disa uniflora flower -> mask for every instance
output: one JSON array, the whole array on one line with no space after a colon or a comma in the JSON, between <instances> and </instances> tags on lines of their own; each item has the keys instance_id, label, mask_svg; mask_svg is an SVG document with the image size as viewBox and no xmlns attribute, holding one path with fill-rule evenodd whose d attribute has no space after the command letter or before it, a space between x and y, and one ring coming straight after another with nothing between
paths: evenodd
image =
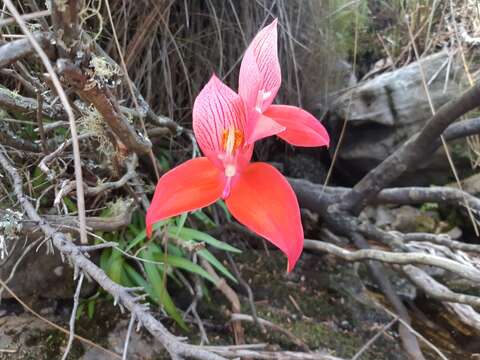
<instances>
[{"instance_id":1,"label":"disa uniflora flower","mask_svg":"<svg viewBox=\"0 0 480 360\"><path fill-rule=\"evenodd\" d=\"M164 219L207 206L222 198L235 219L279 248L288 257L288 271L292 270L302 251L304 238L298 202L294 191L279 171L269 164L260 162L250 162L255 141L275 135L295 146L329 146L329 135L317 119L309 113L295 106L272 104L281 84L281 75L277 45L277 19L257 34L245 52L240 69L238 93L229 88L214 75L197 96L193 109L193 131L204 156L187 161L164 174L158 182L151 205L146 214L147 235L151 235L153 224Z\"/></svg>"}]
</instances>

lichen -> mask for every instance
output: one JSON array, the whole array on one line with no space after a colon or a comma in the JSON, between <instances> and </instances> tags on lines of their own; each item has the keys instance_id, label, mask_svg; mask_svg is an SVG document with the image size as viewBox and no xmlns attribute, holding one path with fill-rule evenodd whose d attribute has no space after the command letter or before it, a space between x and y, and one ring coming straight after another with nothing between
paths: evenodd
<instances>
[{"instance_id":1,"label":"lichen","mask_svg":"<svg viewBox=\"0 0 480 360\"><path fill-rule=\"evenodd\" d=\"M0 221L0 259L4 259L8 254L8 245L7 240L14 240L18 238L19 234L22 229L22 222L23 214L19 212L10 209L6 209Z\"/></svg>"},{"instance_id":2,"label":"lichen","mask_svg":"<svg viewBox=\"0 0 480 360\"><path fill-rule=\"evenodd\" d=\"M55 0L55 5L58 11L61 12L65 12L67 8L67 0Z\"/></svg>"},{"instance_id":3,"label":"lichen","mask_svg":"<svg viewBox=\"0 0 480 360\"><path fill-rule=\"evenodd\" d=\"M79 120L79 132L82 134L89 133L93 133L99 142L99 152L108 156L114 152L113 147L106 134L105 122L102 116L96 108L92 105L90 106L80 106L81 114L82 114Z\"/></svg>"},{"instance_id":4,"label":"lichen","mask_svg":"<svg viewBox=\"0 0 480 360\"><path fill-rule=\"evenodd\" d=\"M110 62L107 58L93 55L91 59L89 64L92 72L92 79L97 86L102 87L112 87L118 84L118 79L122 72L117 64Z\"/></svg>"}]
</instances>

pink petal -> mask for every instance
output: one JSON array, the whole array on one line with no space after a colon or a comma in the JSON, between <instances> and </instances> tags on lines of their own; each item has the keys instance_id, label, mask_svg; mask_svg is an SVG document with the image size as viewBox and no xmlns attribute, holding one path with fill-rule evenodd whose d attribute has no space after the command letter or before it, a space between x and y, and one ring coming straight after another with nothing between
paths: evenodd
<instances>
[{"instance_id":1,"label":"pink petal","mask_svg":"<svg viewBox=\"0 0 480 360\"><path fill-rule=\"evenodd\" d=\"M255 37L247 49L243 58L240 69L239 84L239 92L246 104L248 110L259 106L262 112L271 104L276 95L281 84L281 74L280 65L278 59L277 36L277 19L261 30Z\"/></svg>"},{"instance_id":2,"label":"pink petal","mask_svg":"<svg viewBox=\"0 0 480 360\"><path fill-rule=\"evenodd\" d=\"M264 163L252 163L243 172L232 187L230 196L226 200L227 207L235 218L249 229L267 239L285 253L288 259L288 271L292 270L301 254L303 247L303 231L297 199L291 187L284 177L271 165Z\"/></svg>"},{"instance_id":3,"label":"pink petal","mask_svg":"<svg viewBox=\"0 0 480 360\"><path fill-rule=\"evenodd\" d=\"M283 132L286 128L272 119L263 115L259 114L259 115L254 123L250 128L250 132L247 139L247 143L252 144L256 141L265 138L269 136L276 135Z\"/></svg>"},{"instance_id":4,"label":"pink petal","mask_svg":"<svg viewBox=\"0 0 480 360\"><path fill-rule=\"evenodd\" d=\"M312 115L306 111L297 107L285 105L272 105L264 112L264 116L269 117L286 128L286 130L276 135L291 144L297 146L313 147L316 146L329 146L330 138L324 126Z\"/></svg>"},{"instance_id":5,"label":"pink petal","mask_svg":"<svg viewBox=\"0 0 480 360\"><path fill-rule=\"evenodd\" d=\"M146 215L147 236L151 236L152 228L153 224L157 222L180 214L188 211L192 211L212 204L220 198L224 187L225 181L223 176L216 166L206 157L200 157L188 161L176 167L169 171L161 177L156 187L153 199Z\"/></svg>"},{"instance_id":6,"label":"pink petal","mask_svg":"<svg viewBox=\"0 0 480 360\"><path fill-rule=\"evenodd\" d=\"M257 101L262 84L263 83L261 74L256 61L256 57L251 46L246 51L243 57L239 74L239 87L238 91L240 96L244 100L248 118L251 119L256 117L258 112L256 111Z\"/></svg>"},{"instance_id":7,"label":"pink petal","mask_svg":"<svg viewBox=\"0 0 480 360\"><path fill-rule=\"evenodd\" d=\"M218 164L217 154L222 153L222 139L224 131L232 127L243 132L245 131L245 119L244 104L240 96L223 83L215 76L214 74L208 83L207 83L196 98L193 108L193 127L194 133L200 147L205 155L209 157L214 163Z\"/></svg>"}]
</instances>

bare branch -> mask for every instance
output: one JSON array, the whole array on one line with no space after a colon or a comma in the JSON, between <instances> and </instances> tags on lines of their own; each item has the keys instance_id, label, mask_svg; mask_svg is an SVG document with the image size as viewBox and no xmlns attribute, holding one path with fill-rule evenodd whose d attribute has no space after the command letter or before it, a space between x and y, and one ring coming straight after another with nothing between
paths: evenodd
<instances>
[{"instance_id":1,"label":"bare branch","mask_svg":"<svg viewBox=\"0 0 480 360\"><path fill-rule=\"evenodd\" d=\"M34 11L36 12L21 15L21 18L26 21L38 19L46 17L50 15L51 14L50 10L43 10L41 11ZM11 25L16 23L16 20L13 18L8 18L1 21L0 22L0 28L4 27L5 26Z\"/></svg>"},{"instance_id":2,"label":"bare branch","mask_svg":"<svg viewBox=\"0 0 480 360\"><path fill-rule=\"evenodd\" d=\"M260 329L263 334L265 334L266 330L262 323L258 319L257 312L255 304L253 292L251 288L247 282L243 278L232 256L227 252L227 257L232 268L234 272L236 278L240 284L244 287L247 292L250 309L254 322Z\"/></svg>"},{"instance_id":3,"label":"bare branch","mask_svg":"<svg viewBox=\"0 0 480 360\"><path fill-rule=\"evenodd\" d=\"M395 204L399 205L410 204L420 204L430 202L445 204L464 207L466 201L469 207L476 213L480 213L480 199L466 192L456 188L431 186L433 187L407 187L383 189L371 199L370 204ZM292 186L302 206L316 212L322 212L330 205L340 202L342 197L347 195L351 190L350 188L340 187L325 187L319 184L315 184L307 180L289 178L288 180Z\"/></svg>"},{"instance_id":4,"label":"bare branch","mask_svg":"<svg viewBox=\"0 0 480 360\"><path fill-rule=\"evenodd\" d=\"M398 316L401 323L399 327L399 333L402 344L409 357L419 360L425 360L425 358L413 331L410 325L412 322L407 309L395 291L390 281L385 274L383 266L380 262L370 261L368 265L371 274L388 300L389 300ZM357 248L364 250L369 250L369 246L365 238L354 230L350 229L349 236Z\"/></svg>"},{"instance_id":5,"label":"bare branch","mask_svg":"<svg viewBox=\"0 0 480 360\"><path fill-rule=\"evenodd\" d=\"M454 292L447 287L435 280L424 271L417 267L412 265L406 265L401 268L411 281L429 296L438 300L470 305L480 309L480 298L472 295L460 294Z\"/></svg>"},{"instance_id":6,"label":"bare branch","mask_svg":"<svg viewBox=\"0 0 480 360\"><path fill-rule=\"evenodd\" d=\"M35 114L38 110L38 104L36 100L31 98L20 95L12 92L4 88L0 88L0 107L8 111L18 112L24 114ZM45 103L42 109L42 115L51 119L65 119L65 113L60 106L51 106Z\"/></svg>"},{"instance_id":7,"label":"bare branch","mask_svg":"<svg viewBox=\"0 0 480 360\"><path fill-rule=\"evenodd\" d=\"M462 190L448 187L408 187L406 188L399 188L383 189L373 200L372 198L373 203L406 204L420 204L428 202L432 202L448 204L456 206L464 206L466 200L469 207L476 213L480 213L480 199Z\"/></svg>"},{"instance_id":8,"label":"bare branch","mask_svg":"<svg viewBox=\"0 0 480 360\"><path fill-rule=\"evenodd\" d=\"M24 58L34 53L34 49L28 37L23 39L15 40L0 46L0 68L7 66L22 58ZM40 46L47 51L50 51L51 44L52 38L51 34L41 33L37 33L33 35L33 36ZM1 22L0 25L1 28Z\"/></svg>"},{"instance_id":9,"label":"bare branch","mask_svg":"<svg viewBox=\"0 0 480 360\"><path fill-rule=\"evenodd\" d=\"M321 251L330 253L348 261L378 260L385 263L402 264L416 264L434 266L447 270L460 276L476 283L480 282L480 271L474 267L468 267L465 265L449 259L423 253L400 253L369 249L363 249L355 251L350 251L335 245L316 240L307 240L306 238L304 248L311 250Z\"/></svg>"},{"instance_id":10,"label":"bare branch","mask_svg":"<svg viewBox=\"0 0 480 360\"><path fill-rule=\"evenodd\" d=\"M405 243L414 241L419 242L428 242L432 243L446 246L452 249L470 252L475 252L480 253L480 245L476 244L463 243L463 242L452 240L448 234L441 234L419 233L409 233L405 234L402 234L402 239Z\"/></svg>"},{"instance_id":11,"label":"bare branch","mask_svg":"<svg viewBox=\"0 0 480 360\"><path fill-rule=\"evenodd\" d=\"M459 121L450 125L446 129L443 134L445 140L449 141L469 136L475 135L480 133L480 118L476 117L478 118L473 118ZM441 141L439 138L434 144L434 148L441 146Z\"/></svg>"},{"instance_id":12,"label":"bare branch","mask_svg":"<svg viewBox=\"0 0 480 360\"><path fill-rule=\"evenodd\" d=\"M364 344L360 350L356 352L356 354L350 359L353 360L358 360L369 347L383 334L392 326L398 321L398 318L394 318L394 319L380 329L368 342Z\"/></svg>"},{"instance_id":13,"label":"bare branch","mask_svg":"<svg viewBox=\"0 0 480 360\"><path fill-rule=\"evenodd\" d=\"M52 21L57 38L58 46L61 56L70 56L74 57L79 40L79 34L80 32L78 18L82 1L72 0L66 1L52 1L50 2L52 10Z\"/></svg>"},{"instance_id":14,"label":"bare branch","mask_svg":"<svg viewBox=\"0 0 480 360\"><path fill-rule=\"evenodd\" d=\"M47 56L41 46L28 29L24 21L13 4L11 0L3 0L5 5L16 20L23 33L26 35L33 48L40 58L43 64L47 70L63 106L68 116L73 144L75 175L77 191L77 203L79 218L80 235L82 243L87 243L88 241L86 232L85 215L85 207L82 183L83 184L80 152L77 135L76 125L74 115L68 99L54 70Z\"/></svg>"},{"instance_id":15,"label":"bare branch","mask_svg":"<svg viewBox=\"0 0 480 360\"><path fill-rule=\"evenodd\" d=\"M71 314L69 325L69 336L66 348L62 357L62 360L66 360L70 351L74 338L75 322L79 303L80 293L84 277L84 273L81 273L78 281L76 290L73 297L74 301Z\"/></svg>"},{"instance_id":16,"label":"bare branch","mask_svg":"<svg viewBox=\"0 0 480 360\"><path fill-rule=\"evenodd\" d=\"M71 138L66 140L55 150L47 155L40 161L39 166L40 170L47 175L50 180L54 179L56 175L55 172L48 167L49 162L50 162L58 156L69 146L73 145L73 139ZM93 135L92 133L85 133L87 134L82 134L78 136L78 140L82 140L89 137Z\"/></svg>"},{"instance_id":17,"label":"bare branch","mask_svg":"<svg viewBox=\"0 0 480 360\"><path fill-rule=\"evenodd\" d=\"M138 159L136 153L129 156L126 162L127 171L118 181L105 182L93 187L85 186L84 190L86 195L93 196L103 193L107 191L118 189L126 185L128 181L134 179L137 175L135 169L138 163ZM54 202L56 204L60 202L60 199L75 189L75 184L72 180L72 182L66 183L58 193Z\"/></svg>"},{"instance_id":18,"label":"bare branch","mask_svg":"<svg viewBox=\"0 0 480 360\"><path fill-rule=\"evenodd\" d=\"M343 360L335 356L322 353L316 353L314 352L310 353L287 351L271 352L254 350L244 349L220 349L220 347L217 351L220 355L237 358L242 358L246 359L251 358L260 359L283 360L287 359L292 360Z\"/></svg>"},{"instance_id":19,"label":"bare branch","mask_svg":"<svg viewBox=\"0 0 480 360\"><path fill-rule=\"evenodd\" d=\"M209 263L204 259L200 257L201 266L215 279L215 285L219 291L221 291L231 304L233 313L241 313L241 305L238 296L234 290L228 285L224 278L220 277ZM244 344L244 330L240 322L241 321L233 321L233 327L235 338L236 344Z\"/></svg>"},{"instance_id":20,"label":"bare branch","mask_svg":"<svg viewBox=\"0 0 480 360\"><path fill-rule=\"evenodd\" d=\"M424 157L431 153L432 146L439 138L444 131L450 124L461 116L480 105L480 83L472 87L459 97L450 101L438 109L438 110L425 125L418 135L411 138L402 146L375 168L368 173L363 179L358 182L350 192L343 197L342 204L343 208L352 210L357 213L378 194L381 190L389 185L408 169L412 168L422 161Z\"/></svg>"},{"instance_id":21,"label":"bare branch","mask_svg":"<svg viewBox=\"0 0 480 360\"><path fill-rule=\"evenodd\" d=\"M282 327L267 320L260 318L254 318L253 316L245 314L233 313L231 316L232 321L245 321L255 323L257 322L264 326L268 327L275 331L277 331L289 338L293 343L301 348L306 351L310 351L307 345L303 341L288 330L283 328Z\"/></svg>"},{"instance_id":22,"label":"bare branch","mask_svg":"<svg viewBox=\"0 0 480 360\"><path fill-rule=\"evenodd\" d=\"M122 360L127 360L128 348L129 342L131 335L132 329L133 331L133 326L135 323L135 318L134 314L132 314L130 319L128 327L123 351Z\"/></svg>"},{"instance_id":23,"label":"bare branch","mask_svg":"<svg viewBox=\"0 0 480 360\"><path fill-rule=\"evenodd\" d=\"M128 120L123 114L116 100L106 87L101 87L92 79L87 76L77 67L66 59L59 59L56 66L58 72L68 84L74 87L80 98L88 104L93 104L102 116L109 126L113 133L115 133L123 144L129 149L139 154L146 154L150 152L151 144L149 140L141 136L130 124Z\"/></svg>"},{"instance_id":24,"label":"bare branch","mask_svg":"<svg viewBox=\"0 0 480 360\"><path fill-rule=\"evenodd\" d=\"M48 146L46 137L44 129L42 116L43 102L43 98L40 92L38 90L37 95L37 107L36 118L38 129L38 133L39 131L42 147L42 149L45 155L49 154L48 153Z\"/></svg>"},{"instance_id":25,"label":"bare branch","mask_svg":"<svg viewBox=\"0 0 480 360\"><path fill-rule=\"evenodd\" d=\"M327 222L328 226L338 234L348 237L355 245L358 249L368 250L369 246L367 242L359 232L358 218L354 218L349 214L339 209L339 193L336 191L326 191L330 188L320 186L314 189L309 186L310 182L303 180L297 180L289 179L289 180L297 195L301 206L317 212L322 216L323 220ZM410 324L410 318L407 310L395 292L389 280L385 275L381 263L372 261L368 263L370 272L386 297L392 303L400 319L406 324ZM420 359L424 359L417 340L406 326L400 325L399 332L404 348L411 357Z\"/></svg>"},{"instance_id":26,"label":"bare branch","mask_svg":"<svg viewBox=\"0 0 480 360\"><path fill-rule=\"evenodd\" d=\"M0 141L3 145L11 147L15 149L20 150L31 152L40 152L41 150L39 145L31 141L22 138L15 135L11 132L7 130L8 131L0 131Z\"/></svg>"}]
</instances>

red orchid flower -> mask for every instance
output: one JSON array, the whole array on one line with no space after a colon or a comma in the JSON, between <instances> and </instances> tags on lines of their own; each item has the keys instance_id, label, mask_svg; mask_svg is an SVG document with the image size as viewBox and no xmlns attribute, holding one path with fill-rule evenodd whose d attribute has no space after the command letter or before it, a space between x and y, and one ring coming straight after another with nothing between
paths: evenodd
<instances>
[{"instance_id":1,"label":"red orchid flower","mask_svg":"<svg viewBox=\"0 0 480 360\"><path fill-rule=\"evenodd\" d=\"M166 173L158 182L151 205L146 214L147 235L151 235L153 224L161 220L210 205L222 198L235 219L254 232L267 239L285 253L288 259L288 271L292 270L303 249L303 231L298 203L295 193L285 178L272 166L263 162L250 163L255 141L271 135L276 135L293 145L302 146L329 146L329 137L324 127L309 113L297 107L285 105L271 105L281 84L281 75L277 52L277 19L257 34L247 49L241 64L238 94L224 84L214 75L197 96L193 109L193 130L198 143L205 156L189 160Z\"/></svg>"}]
</instances>

